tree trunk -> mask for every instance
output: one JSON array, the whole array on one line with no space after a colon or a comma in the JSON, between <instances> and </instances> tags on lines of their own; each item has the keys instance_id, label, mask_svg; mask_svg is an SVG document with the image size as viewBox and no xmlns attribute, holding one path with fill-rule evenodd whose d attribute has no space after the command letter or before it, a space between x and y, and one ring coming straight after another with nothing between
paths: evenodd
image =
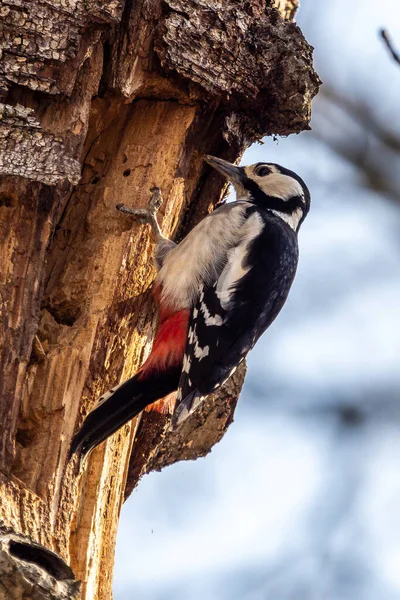
<instances>
[{"instance_id":1,"label":"tree trunk","mask_svg":"<svg viewBox=\"0 0 400 600\"><path fill-rule=\"evenodd\" d=\"M178 240L221 199L226 184L202 162L205 152L235 161L250 143L266 134L287 134L308 128L311 100L320 83L312 67L311 49L292 20L297 0L136 0L3 0L1 9L0 120L1 375L0 518L6 529L0 540L0 572L10 574L8 551L15 573L34 569L38 581L49 575L69 584L76 594L73 579L82 580L81 597L87 600L110 599L115 540L119 513L125 490L128 494L143 473L181 459L204 455L223 434L231 420L244 375L244 368L176 434L167 434L168 415L154 409L127 425L93 452L83 473L77 473L76 461L67 464L68 447L73 433L98 397L108 388L132 375L148 354L155 328L155 309L149 292L153 278L152 243L148 227L137 225L114 209L118 201L134 207L146 205L149 188L157 184L163 191L162 226L164 233ZM31 583L31 598L42 598L40 584ZM10 542L10 535L24 535L23 543ZM49 550L59 555L60 565L55 568Z\"/></svg>"}]
</instances>

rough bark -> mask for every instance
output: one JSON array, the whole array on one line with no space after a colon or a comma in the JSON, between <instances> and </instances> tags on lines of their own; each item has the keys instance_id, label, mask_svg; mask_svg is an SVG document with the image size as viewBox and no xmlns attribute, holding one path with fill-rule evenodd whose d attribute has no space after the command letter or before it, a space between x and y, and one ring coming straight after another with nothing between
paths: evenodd
<instances>
[{"instance_id":1,"label":"rough bark","mask_svg":"<svg viewBox=\"0 0 400 600\"><path fill-rule=\"evenodd\" d=\"M17 534L3 527L0 531L0 600L78 600L80 593L80 584L75 579L71 568L56 554L44 548L25 536Z\"/></svg>"},{"instance_id":2,"label":"rough bark","mask_svg":"<svg viewBox=\"0 0 400 600\"><path fill-rule=\"evenodd\" d=\"M139 419L125 427L94 452L84 473L76 474L76 464L65 462L72 434L99 395L109 387L134 373L149 351L155 327L155 309L149 292L154 275L151 258L153 245L147 228L135 225L114 210L118 201L135 207L146 204L149 188L157 184L166 198L162 219L163 232L178 240L222 197L225 182L201 162L204 152L236 160L247 145L265 134L287 134L308 128L311 100L320 83L312 67L311 49L292 20L296 1L218 0L106 0L4 0L0 9L0 251L1 379L0 518L8 528L57 553L82 581L82 599L110 599L115 536L127 478L129 492L143 473L178 460L205 454L222 435L231 421L244 373L231 381L216 403L210 402L176 435L165 433L168 416L154 410L143 414L136 440Z\"/></svg>"}]
</instances>

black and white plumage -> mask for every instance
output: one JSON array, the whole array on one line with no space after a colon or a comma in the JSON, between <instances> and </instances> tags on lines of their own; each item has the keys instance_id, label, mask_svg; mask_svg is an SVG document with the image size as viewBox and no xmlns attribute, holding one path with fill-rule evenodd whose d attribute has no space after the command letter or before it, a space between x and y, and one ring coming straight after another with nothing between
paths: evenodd
<instances>
[{"instance_id":1,"label":"black and white plumage","mask_svg":"<svg viewBox=\"0 0 400 600\"><path fill-rule=\"evenodd\" d=\"M245 219L241 232L241 242L228 252L226 265L217 280L208 286L201 286L197 303L192 309L189 323L188 338L178 392L179 404L173 418L173 424L177 425L191 413L207 395L219 387L236 369L239 364L279 313L286 299L296 272L298 257L297 231L309 207L309 193L304 183L291 172L277 165L259 165L252 167L266 173L283 174L294 179L295 184L287 186L289 194L283 198L267 197L263 189L250 178L245 168L240 170L241 180L250 189L251 199L244 211ZM285 188L277 180L273 186L275 194L284 192Z\"/></svg>"},{"instance_id":2,"label":"black and white plumage","mask_svg":"<svg viewBox=\"0 0 400 600\"><path fill-rule=\"evenodd\" d=\"M177 406L171 423L176 426L195 410L203 398L220 386L232 373L279 313L286 299L295 275L298 259L297 233L309 209L310 197L306 184L295 173L276 164L260 163L246 167L238 167L221 159L209 156L205 160L235 186L237 201L222 206L203 219L178 246L162 236L153 211L148 218L157 235L156 262L159 269L154 288L159 307L160 323L151 355L137 374L102 400L89 415L72 443L72 452L77 450L88 451L158 398L161 393L177 389ZM142 222L146 221L145 210L129 210Z\"/></svg>"}]
</instances>

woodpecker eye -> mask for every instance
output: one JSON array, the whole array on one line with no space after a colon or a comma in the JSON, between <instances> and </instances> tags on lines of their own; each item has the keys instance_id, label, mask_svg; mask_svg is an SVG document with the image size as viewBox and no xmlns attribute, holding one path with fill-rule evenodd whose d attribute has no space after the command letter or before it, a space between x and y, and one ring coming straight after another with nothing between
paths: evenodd
<instances>
[{"instance_id":1,"label":"woodpecker eye","mask_svg":"<svg viewBox=\"0 0 400 600\"><path fill-rule=\"evenodd\" d=\"M255 169L255 174L258 176L262 177L267 175L271 173L271 169L269 167L265 166L260 166Z\"/></svg>"}]
</instances>

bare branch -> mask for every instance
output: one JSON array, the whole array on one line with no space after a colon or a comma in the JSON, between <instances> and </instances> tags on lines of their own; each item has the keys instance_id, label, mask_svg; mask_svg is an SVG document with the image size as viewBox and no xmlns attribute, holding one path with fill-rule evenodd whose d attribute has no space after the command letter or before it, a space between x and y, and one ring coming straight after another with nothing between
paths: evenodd
<instances>
[{"instance_id":1,"label":"bare branch","mask_svg":"<svg viewBox=\"0 0 400 600\"><path fill-rule=\"evenodd\" d=\"M346 112L354 120L360 124L365 130L373 135L386 147L396 153L400 153L400 135L395 131L391 130L380 122L377 116L368 104L362 99L352 99L346 96L327 84L325 84L320 93L320 98L325 98Z\"/></svg>"},{"instance_id":2,"label":"bare branch","mask_svg":"<svg viewBox=\"0 0 400 600\"><path fill-rule=\"evenodd\" d=\"M384 127L371 109L363 100L353 100L343 95L332 88L324 86L319 102L314 108L314 135L345 159L354 165L364 177L366 185L370 188L384 195L397 203L400 201L399 184L397 169L393 166L397 163L400 152L400 136ZM332 107L338 110L332 111Z\"/></svg>"},{"instance_id":3,"label":"bare branch","mask_svg":"<svg viewBox=\"0 0 400 600\"><path fill-rule=\"evenodd\" d=\"M395 49L390 38L389 37L388 33L385 29L381 29L380 31L380 35L383 40L384 41L394 60L394 61L400 65L400 55Z\"/></svg>"}]
</instances>

